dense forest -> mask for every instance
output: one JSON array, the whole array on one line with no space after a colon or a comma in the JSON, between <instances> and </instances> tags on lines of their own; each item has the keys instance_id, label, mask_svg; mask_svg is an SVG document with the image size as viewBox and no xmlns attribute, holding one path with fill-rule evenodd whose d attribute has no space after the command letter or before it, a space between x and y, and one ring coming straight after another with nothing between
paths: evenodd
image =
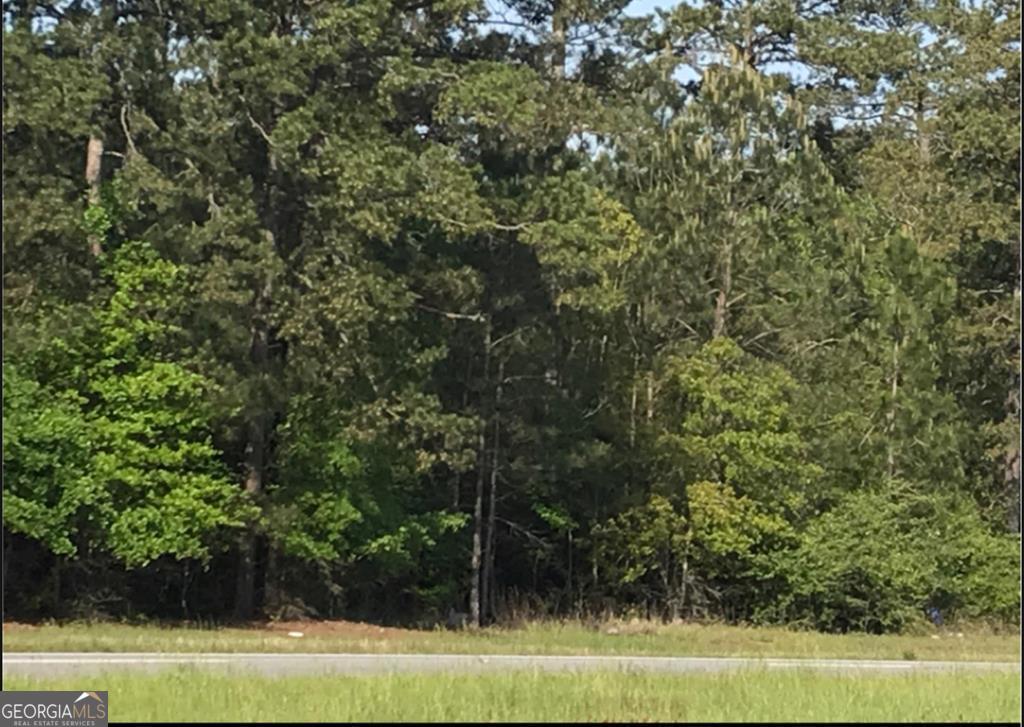
<instances>
[{"instance_id":1,"label":"dense forest","mask_svg":"<svg viewBox=\"0 0 1024 727\"><path fill-rule=\"evenodd\" d=\"M1020 624L1020 3L1009 0L688 0L642 16L624 0L16 0L3 3L3 580L6 617L244 619L301 615L431 625L455 608L477 625L530 617L636 612L653 618L716 619L833 630L900 631L933 607L949 617Z\"/></svg>"}]
</instances>

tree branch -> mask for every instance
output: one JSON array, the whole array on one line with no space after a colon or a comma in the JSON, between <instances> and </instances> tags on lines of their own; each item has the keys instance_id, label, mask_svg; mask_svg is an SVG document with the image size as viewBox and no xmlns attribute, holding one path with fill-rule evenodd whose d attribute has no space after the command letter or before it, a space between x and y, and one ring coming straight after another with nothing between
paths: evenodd
<instances>
[{"instance_id":1,"label":"tree branch","mask_svg":"<svg viewBox=\"0 0 1024 727\"><path fill-rule=\"evenodd\" d=\"M270 147L274 147L273 141L266 131L255 119L248 111L247 113L248 119L253 126L261 135Z\"/></svg>"},{"instance_id":2,"label":"tree branch","mask_svg":"<svg viewBox=\"0 0 1024 727\"><path fill-rule=\"evenodd\" d=\"M483 229L493 229L505 231L519 231L527 228L530 223L522 223L515 225L506 225L495 222L488 222ZM465 229L473 229L476 227L468 223L442 216L436 216L436 219L447 224Z\"/></svg>"},{"instance_id":3,"label":"tree branch","mask_svg":"<svg viewBox=\"0 0 1024 727\"><path fill-rule=\"evenodd\" d=\"M127 104L122 104L120 114L120 123L128 145L128 150L129 154L134 155L138 153L129 130L127 118Z\"/></svg>"},{"instance_id":4,"label":"tree branch","mask_svg":"<svg viewBox=\"0 0 1024 727\"><path fill-rule=\"evenodd\" d=\"M422 303L416 302L417 307L453 320L469 320L479 322L484 321L484 317L483 313L467 314L450 312L437 309Z\"/></svg>"}]
</instances>

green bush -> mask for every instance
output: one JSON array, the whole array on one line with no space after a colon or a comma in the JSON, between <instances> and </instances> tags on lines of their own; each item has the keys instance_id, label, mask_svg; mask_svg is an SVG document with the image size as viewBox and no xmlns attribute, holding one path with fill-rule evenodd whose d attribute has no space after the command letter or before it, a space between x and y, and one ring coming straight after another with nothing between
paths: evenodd
<instances>
[{"instance_id":1,"label":"green bush","mask_svg":"<svg viewBox=\"0 0 1024 727\"><path fill-rule=\"evenodd\" d=\"M896 488L885 492L869 491L852 494L831 511L813 520L803 533L798 547L773 557L773 572L786 583L780 601L760 611L761 620L798 622L829 631L860 630L879 633L903 630L921 620L927 606L940 607L945 618L992 616L1019 622L1020 594L1020 566L1013 539L991 534L970 508L945 497L896 493Z\"/></svg>"}]
</instances>

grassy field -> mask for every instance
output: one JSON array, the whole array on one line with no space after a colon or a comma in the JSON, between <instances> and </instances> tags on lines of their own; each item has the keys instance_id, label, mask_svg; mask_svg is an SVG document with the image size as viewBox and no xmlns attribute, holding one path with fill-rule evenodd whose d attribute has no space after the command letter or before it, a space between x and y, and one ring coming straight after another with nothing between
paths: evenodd
<instances>
[{"instance_id":1,"label":"grassy field","mask_svg":"<svg viewBox=\"0 0 1024 727\"><path fill-rule=\"evenodd\" d=\"M977 660L1020 661L1021 645L1019 634L998 634L981 630L962 633L946 631L914 635L825 634L774 629L713 625L610 622L596 628L573 622L532 624L518 629L489 628L476 632L417 631L343 622L275 623L252 628L216 628L135 626L115 624L30 626L17 624L4 624L4 650L8 652L35 651L142 652L224 652L573 654L843 658L927 660ZM288 632L298 630L304 635L299 638L289 637Z\"/></svg>"},{"instance_id":2,"label":"grassy field","mask_svg":"<svg viewBox=\"0 0 1024 727\"><path fill-rule=\"evenodd\" d=\"M1021 721L1021 697L1018 674L937 674L849 676L796 671L674 676L607 672L584 674L549 674L522 672L512 675L403 675L364 677L296 677L273 679L222 675L185 668L156 675L136 676L117 671L98 678L30 679L15 676L5 680L5 690L108 690L111 722L152 721L655 721L871 722L906 721Z\"/></svg>"}]
</instances>

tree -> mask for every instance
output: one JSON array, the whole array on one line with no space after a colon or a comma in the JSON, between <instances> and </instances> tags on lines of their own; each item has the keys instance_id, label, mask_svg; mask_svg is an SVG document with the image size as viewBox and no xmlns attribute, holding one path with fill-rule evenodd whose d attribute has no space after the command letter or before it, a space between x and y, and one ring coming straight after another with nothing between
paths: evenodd
<instances>
[{"instance_id":1,"label":"tree","mask_svg":"<svg viewBox=\"0 0 1024 727\"><path fill-rule=\"evenodd\" d=\"M110 273L113 290L106 307L99 310L92 351L100 354L87 371L83 392L92 402L88 417L93 447L92 477L103 486L95 504L110 551L129 567L144 565L163 555L207 561L211 551L211 538L221 535L225 529L241 526L244 508L210 440L210 382L174 358L182 339L176 322L187 293L180 268L158 258L147 246L129 242L110 254Z\"/></svg>"},{"instance_id":2,"label":"tree","mask_svg":"<svg viewBox=\"0 0 1024 727\"><path fill-rule=\"evenodd\" d=\"M930 0L679 3L654 17L626 18L623 1L543 0L327 3L122 0L118 2L8 2L4 8L4 361L5 573L16 586L15 608L34 615L107 611L239 618L315 614L429 625L453 608L481 626L523 606L556 616L644 604L667 615L810 622L823 629L899 630L928 599L965 616L1012 619L1014 562L1002 530L1019 531L1019 3ZM851 527L880 541L847 543Z\"/></svg>"},{"instance_id":3,"label":"tree","mask_svg":"<svg viewBox=\"0 0 1024 727\"><path fill-rule=\"evenodd\" d=\"M840 506L813 522L802 536L799 548L779 554L776 570L790 585L778 603L762 612L762 618L781 619L827 630L880 632L897 630L923 619L926 606L937 606L950 618L960 614L974 614L981 582L987 594L983 597L991 607L1000 602L1006 614L1019 603L1019 571L1011 564L1013 543L988 533L972 506L949 496L895 497L883 490L867 488L846 498Z\"/></svg>"},{"instance_id":4,"label":"tree","mask_svg":"<svg viewBox=\"0 0 1024 727\"><path fill-rule=\"evenodd\" d=\"M240 525L246 510L210 441L210 382L188 368L181 352L181 321L187 294L180 268L158 257L146 244L129 242L104 254L102 271L110 283L93 298L93 316L81 322L83 330L70 337L49 339L49 348L5 364L5 416L10 427L5 439L5 471L12 477L5 489L5 527L34 539L60 558L92 557L93 552L107 553L128 569L142 567L162 557L205 562L224 544L225 532ZM19 365L35 371L42 383L23 377ZM55 598L59 599L59 570L55 570Z\"/></svg>"},{"instance_id":5,"label":"tree","mask_svg":"<svg viewBox=\"0 0 1024 727\"><path fill-rule=\"evenodd\" d=\"M824 499L820 491L823 470L809 458L804 429L790 403L796 384L782 368L746 355L730 338L713 339L692 356L675 360L667 410L675 412L658 440L657 488L682 504L692 523L695 543L701 550L692 565L708 584L731 585L733 593L725 600L728 608L748 608L763 590L763 576L755 556L789 546L795 534Z\"/></svg>"}]
</instances>

